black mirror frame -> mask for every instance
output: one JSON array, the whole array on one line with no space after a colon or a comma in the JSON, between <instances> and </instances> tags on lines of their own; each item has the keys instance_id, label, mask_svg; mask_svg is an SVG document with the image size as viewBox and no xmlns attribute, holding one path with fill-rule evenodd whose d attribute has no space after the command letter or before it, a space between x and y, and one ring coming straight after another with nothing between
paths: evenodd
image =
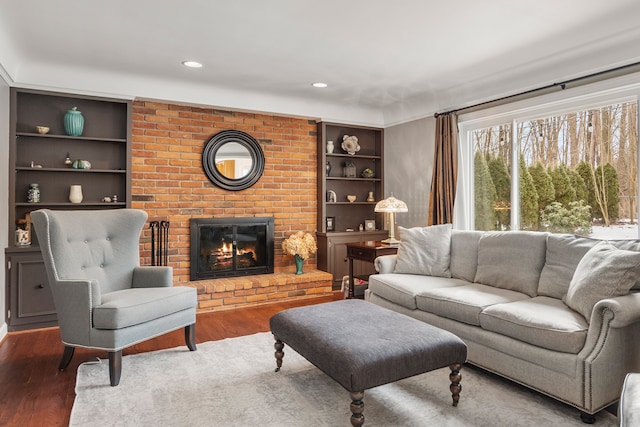
<instances>
[{"instance_id":1,"label":"black mirror frame","mask_svg":"<svg viewBox=\"0 0 640 427\"><path fill-rule=\"evenodd\" d=\"M257 140L250 135L244 132L236 130L224 130L212 137L205 145L202 157L202 163L204 171L209 180L215 185L226 190L237 191L247 189L256 183L263 174L265 161L263 151ZM252 166L248 174L241 178L237 179L228 178L219 171L216 166L215 161L217 151L225 144L232 142L240 144L248 150L252 159Z\"/></svg>"}]
</instances>

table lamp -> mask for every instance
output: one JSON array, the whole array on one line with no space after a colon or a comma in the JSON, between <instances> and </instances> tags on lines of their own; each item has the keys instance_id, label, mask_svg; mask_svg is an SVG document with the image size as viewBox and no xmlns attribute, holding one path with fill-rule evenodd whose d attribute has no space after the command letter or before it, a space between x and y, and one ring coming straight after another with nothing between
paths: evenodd
<instances>
[{"instance_id":1,"label":"table lamp","mask_svg":"<svg viewBox=\"0 0 640 427\"><path fill-rule=\"evenodd\" d=\"M389 238L382 240L381 243L388 245L396 245L401 242L395 238L395 216L396 212L408 212L408 208L405 202L397 199L391 194L389 197L378 202L375 207L375 212L380 212L389 213Z\"/></svg>"}]
</instances>

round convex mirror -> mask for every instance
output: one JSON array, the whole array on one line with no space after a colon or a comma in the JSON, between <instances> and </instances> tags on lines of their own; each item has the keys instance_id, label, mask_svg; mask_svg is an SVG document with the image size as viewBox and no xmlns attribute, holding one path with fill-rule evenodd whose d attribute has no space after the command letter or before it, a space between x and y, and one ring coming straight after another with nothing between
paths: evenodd
<instances>
[{"instance_id":1,"label":"round convex mirror","mask_svg":"<svg viewBox=\"0 0 640 427\"><path fill-rule=\"evenodd\" d=\"M217 134L206 143L203 153L203 168L207 176L212 183L224 189L231 190L242 190L250 187L258 181L264 170L264 155L261 147L257 140L245 132L233 130L226 130Z\"/></svg>"}]
</instances>

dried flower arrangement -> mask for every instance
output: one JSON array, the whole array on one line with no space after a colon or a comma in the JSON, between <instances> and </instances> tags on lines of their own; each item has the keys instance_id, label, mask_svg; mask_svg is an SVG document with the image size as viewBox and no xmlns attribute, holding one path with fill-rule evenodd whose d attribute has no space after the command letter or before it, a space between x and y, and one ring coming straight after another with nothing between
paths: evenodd
<instances>
[{"instance_id":1,"label":"dried flower arrangement","mask_svg":"<svg viewBox=\"0 0 640 427\"><path fill-rule=\"evenodd\" d=\"M304 260L308 258L317 251L317 246L314 237L310 233L306 233L299 231L282 242L282 248L285 253L292 255L297 255Z\"/></svg>"}]
</instances>

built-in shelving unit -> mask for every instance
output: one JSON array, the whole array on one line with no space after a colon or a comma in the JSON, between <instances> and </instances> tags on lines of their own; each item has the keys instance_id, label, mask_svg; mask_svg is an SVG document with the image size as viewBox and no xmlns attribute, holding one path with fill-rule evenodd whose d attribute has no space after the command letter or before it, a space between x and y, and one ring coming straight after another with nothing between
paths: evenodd
<instances>
[{"instance_id":1,"label":"built-in shelving unit","mask_svg":"<svg viewBox=\"0 0 640 427\"><path fill-rule=\"evenodd\" d=\"M383 192L383 130L378 128L345 125L325 122L319 122L318 127L318 219L317 228L319 232L336 231L359 230L359 226L369 219L377 219L374 210L376 202L382 198ZM353 154L346 153L341 147L344 135L357 136L360 150ZM344 171L345 163L352 163L355 167L355 177L346 177ZM327 217L333 218L334 230L327 230ZM362 172L368 168L374 172L373 177L363 177ZM333 152L327 153L327 144L330 140L334 142ZM350 203L347 199L347 195L356 195L356 201ZM336 194L335 201L330 201L329 196L330 190ZM373 196L373 201L367 201L370 192ZM327 174L327 165L330 165L330 170Z\"/></svg>"},{"instance_id":2,"label":"built-in shelving unit","mask_svg":"<svg viewBox=\"0 0 640 427\"><path fill-rule=\"evenodd\" d=\"M383 181L384 175L383 153L384 131L380 128L367 127L325 122L319 122L318 127L318 163L317 167L318 181L317 219L318 257L318 268L333 274L334 288L339 287L343 277L348 274L348 261L346 257L346 243L351 242L383 239L388 235L383 229L383 216L374 212L375 204L384 197ZM341 146L345 135L357 137L361 149L353 154L348 154ZM371 265L357 261L353 264L357 274L371 274ZM356 177L346 177L344 171L345 162L354 163ZM362 173L367 167L375 173L370 177L363 177ZM327 152L327 141L334 141L333 153ZM376 223L373 229L367 229L366 225L372 220ZM347 195L356 195L356 201L348 202ZM328 218L333 225L333 230L327 228ZM335 193L335 201L330 201L331 192ZM368 201L369 193L373 195L373 200ZM327 165L331 166L327 174ZM360 231L361 224L365 230Z\"/></svg>"},{"instance_id":3,"label":"built-in shelving unit","mask_svg":"<svg viewBox=\"0 0 640 427\"><path fill-rule=\"evenodd\" d=\"M25 329L56 324L55 311L35 233L31 232L31 246L15 246L13 239L17 226L24 227L29 213L40 208L61 209L109 209L131 207L131 101L127 100L17 88L11 88L10 112L9 187L9 246L5 250L7 261L7 317L10 330ZM68 136L64 128L64 115L74 106L84 116L84 128L81 136ZM70 185L82 185L82 203L71 203L69 197ZM85 160L91 163L91 169L75 169L64 163L68 153L71 160ZM31 183L38 183L41 200L37 203L28 202L28 190ZM36 126L50 127L49 133L43 134L36 132ZM103 202L104 197L113 198L116 194L118 202Z\"/></svg>"}]
</instances>

